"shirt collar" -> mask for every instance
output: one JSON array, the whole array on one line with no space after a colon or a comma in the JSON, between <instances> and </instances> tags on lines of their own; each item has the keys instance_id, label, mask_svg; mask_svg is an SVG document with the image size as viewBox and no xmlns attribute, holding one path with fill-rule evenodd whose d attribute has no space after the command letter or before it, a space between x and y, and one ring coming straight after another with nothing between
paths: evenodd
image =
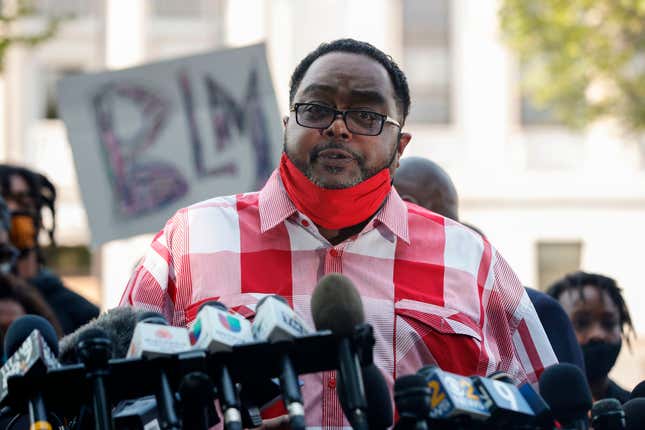
<instances>
[{"instance_id":1,"label":"shirt collar","mask_svg":"<svg viewBox=\"0 0 645 430\"><path fill-rule=\"evenodd\" d=\"M261 229L262 234L278 225L297 212L297 208L289 198L281 182L277 168L272 174L260 192L259 197L259 210ZM408 219L408 214L407 207L393 186L390 191L383 206L376 214L375 219L382 223L400 238L409 244Z\"/></svg>"}]
</instances>

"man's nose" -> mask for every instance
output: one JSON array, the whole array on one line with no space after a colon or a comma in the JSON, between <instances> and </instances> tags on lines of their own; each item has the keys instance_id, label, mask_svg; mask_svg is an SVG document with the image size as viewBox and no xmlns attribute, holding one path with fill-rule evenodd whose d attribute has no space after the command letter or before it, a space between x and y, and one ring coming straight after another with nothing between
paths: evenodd
<instances>
[{"instance_id":1,"label":"man's nose","mask_svg":"<svg viewBox=\"0 0 645 430\"><path fill-rule=\"evenodd\" d=\"M349 140L353 134L349 131L342 115L338 114L334 119L334 120L331 124L324 132L327 137L334 138L339 138L343 140Z\"/></svg>"},{"instance_id":2,"label":"man's nose","mask_svg":"<svg viewBox=\"0 0 645 430\"><path fill-rule=\"evenodd\" d=\"M599 341L607 341L607 333L602 327L601 322L596 322L591 325L587 333L586 342L594 340Z\"/></svg>"}]
</instances>

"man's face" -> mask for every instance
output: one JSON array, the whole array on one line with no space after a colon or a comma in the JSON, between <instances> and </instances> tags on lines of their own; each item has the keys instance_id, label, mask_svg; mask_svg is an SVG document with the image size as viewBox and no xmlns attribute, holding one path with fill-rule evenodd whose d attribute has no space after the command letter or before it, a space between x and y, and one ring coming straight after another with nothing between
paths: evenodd
<instances>
[{"instance_id":1,"label":"man's face","mask_svg":"<svg viewBox=\"0 0 645 430\"><path fill-rule=\"evenodd\" d=\"M592 285L587 285L583 287L582 297L577 289L567 290L559 297L559 301L572 322L578 342L583 345L593 340L615 344L621 341L620 314L617 306L607 293Z\"/></svg>"},{"instance_id":2,"label":"man's face","mask_svg":"<svg viewBox=\"0 0 645 430\"><path fill-rule=\"evenodd\" d=\"M21 176L16 174L15 174L9 177L9 190L3 190L3 197L5 200L10 211L13 212L17 211L36 212L36 204L31 196L28 182Z\"/></svg>"},{"instance_id":3,"label":"man's face","mask_svg":"<svg viewBox=\"0 0 645 430\"><path fill-rule=\"evenodd\" d=\"M328 128L322 130L303 127L297 124L294 111L290 117L285 119L285 151L293 163L314 183L325 188L346 188L360 183L388 166L392 175L398 164L398 160L410 138L410 134L404 133L399 137L399 128L389 123L384 124L381 134L376 136L367 136L351 133L339 115ZM313 103L341 110L356 109L367 110L390 116L401 123L401 118L396 106L394 90L387 71L379 62L362 55L336 52L323 55L313 62L302 80L294 97L294 103Z\"/></svg>"}]
</instances>

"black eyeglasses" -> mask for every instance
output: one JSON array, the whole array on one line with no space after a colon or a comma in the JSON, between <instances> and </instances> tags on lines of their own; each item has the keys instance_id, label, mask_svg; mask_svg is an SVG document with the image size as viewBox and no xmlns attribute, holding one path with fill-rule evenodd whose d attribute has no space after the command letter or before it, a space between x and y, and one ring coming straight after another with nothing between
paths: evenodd
<instances>
[{"instance_id":1,"label":"black eyeglasses","mask_svg":"<svg viewBox=\"0 0 645 430\"><path fill-rule=\"evenodd\" d=\"M328 128L335 120L337 116L341 115L345 123L348 130L352 133L360 135L373 136L379 135L382 131L385 123L389 123L401 129L401 125L395 120L386 115L371 111L350 109L342 111L326 106L310 103L295 103L290 111L296 113L296 121L299 125L307 128L324 129Z\"/></svg>"}]
</instances>

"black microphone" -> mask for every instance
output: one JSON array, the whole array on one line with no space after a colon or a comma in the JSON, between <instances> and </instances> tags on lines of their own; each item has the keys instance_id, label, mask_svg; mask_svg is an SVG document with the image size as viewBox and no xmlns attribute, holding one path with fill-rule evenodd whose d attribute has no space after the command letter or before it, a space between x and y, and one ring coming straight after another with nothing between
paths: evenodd
<instances>
[{"instance_id":1,"label":"black microphone","mask_svg":"<svg viewBox=\"0 0 645 430\"><path fill-rule=\"evenodd\" d=\"M642 381L631 391L630 396L630 401L631 399L640 398L645 398L645 381Z\"/></svg>"},{"instance_id":2,"label":"black microphone","mask_svg":"<svg viewBox=\"0 0 645 430\"><path fill-rule=\"evenodd\" d=\"M186 374L182 379L178 390L180 396L182 408L182 428L194 430L207 430L210 425L210 418L214 413L213 399L215 394L215 388L211 380L205 373L196 371Z\"/></svg>"},{"instance_id":3,"label":"black microphone","mask_svg":"<svg viewBox=\"0 0 645 430\"><path fill-rule=\"evenodd\" d=\"M431 392L424 377L418 374L404 375L396 379L394 386L394 392L395 402L400 418L396 426L396 430L428 430L427 419L430 413L431 396Z\"/></svg>"},{"instance_id":4,"label":"black microphone","mask_svg":"<svg viewBox=\"0 0 645 430\"><path fill-rule=\"evenodd\" d=\"M393 423L393 416L392 403L387 384L379 368L376 365L372 364L361 368L361 374L364 385L367 404L367 418L369 429L374 430L387 429L391 427ZM347 402L344 397L346 391L343 386L343 381L339 378L337 383L339 399L345 415L347 416L349 412L345 408Z\"/></svg>"},{"instance_id":5,"label":"black microphone","mask_svg":"<svg viewBox=\"0 0 645 430\"><path fill-rule=\"evenodd\" d=\"M48 369L60 366L56 358L59 352L57 336L51 324L44 318L34 315L26 315L15 320L9 327L5 336L4 349L10 357L0 370L0 377L2 384L0 395L0 401L11 401L20 406L26 399L31 428L51 428L41 391L44 377Z\"/></svg>"},{"instance_id":6,"label":"black microphone","mask_svg":"<svg viewBox=\"0 0 645 430\"><path fill-rule=\"evenodd\" d=\"M591 409L591 424L594 430L624 430L626 425L625 413L621 404L618 400L611 398L606 398L598 401L594 403Z\"/></svg>"},{"instance_id":7,"label":"black microphone","mask_svg":"<svg viewBox=\"0 0 645 430\"><path fill-rule=\"evenodd\" d=\"M561 363L549 367L545 369L539 380L540 393L549 406L556 420L561 424L563 429L587 430L589 426L587 415L592 406L592 396L585 377L577 366L567 363Z\"/></svg>"},{"instance_id":8,"label":"black microphone","mask_svg":"<svg viewBox=\"0 0 645 430\"><path fill-rule=\"evenodd\" d=\"M340 339L338 352L339 362L338 380L342 382L344 392L342 396L344 410L347 418L353 428L359 430L368 430L367 412L368 408L358 355L351 340L357 325L364 323L365 319L362 302L359 294L351 280L340 274L331 274L325 276L320 280L313 293L311 301L311 309L314 322L317 330L330 330Z\"/></svg>"},{"instance_id":9,"label":"black microphone","mask_svg":"<svg viewBox=\"0 0 645 430\"><path fill-rule=\"evenodd\" d=\"M94 415L94 426L96 430L107 430L113 428L109 405L107 398L104 378L110 374L108 362L112 354L112 343L105 331L97 327L93 327L83 332L79 337L76 349L76 354L85 367L87 379L91 382L93 394L92 404Z\"/></svg>"},{"instance_id":10,"label":"black microphone","mask_svg":"<svg viewBox=\"0 0 645 430\"><path fill-rule=\"evenodd\" d=\"M630 400L623 405L626 421L626 430L641 430L645 429L645 398L637 398Z\"/></svg>"}]
</instances>

